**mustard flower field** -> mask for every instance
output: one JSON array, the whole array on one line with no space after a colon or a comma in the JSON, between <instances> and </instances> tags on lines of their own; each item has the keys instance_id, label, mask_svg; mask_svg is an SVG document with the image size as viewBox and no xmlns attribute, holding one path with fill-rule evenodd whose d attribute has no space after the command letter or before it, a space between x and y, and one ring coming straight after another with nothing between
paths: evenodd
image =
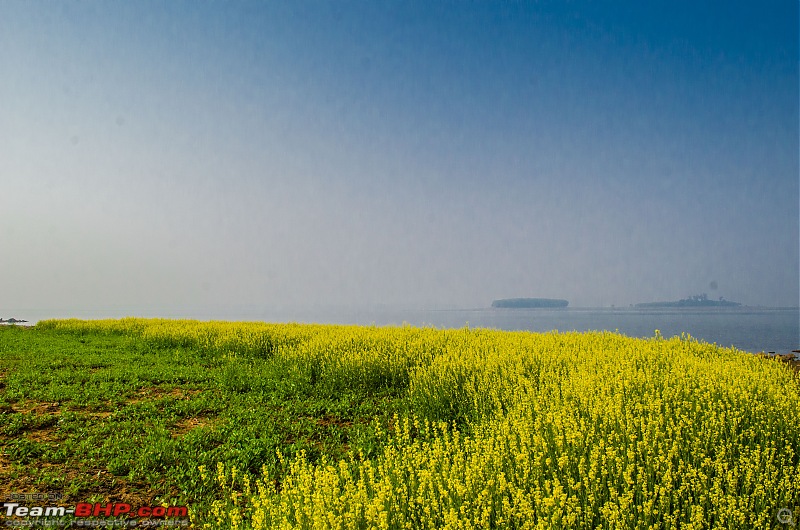
<instances>
[{"instance_id":1,"label":"mustard flower field","mask_svg":"<svg viewBox=\"0 0 800 530\"><path fill-rule=\"evenodd\" d=\"M131 429L125 439L105 430L103 450L95 453L100 470L121 484L156 483L136 494L163 502L187 502L196 528L410 529L461 528L578 529L632 529L789 528L786 509L800 520L800 390L797 375L782 364L747 353L699 342L689 337L635 339L612 333L537 333L484 330L179 321L148 319L43 321L28 331L0 331L0 356L3 372L3 454L23 475L48 462L31 443L80 443L51 424L49 436L35 436L36 403L58 401L60 409L49 416L72 414L72 425L93 440L93 417L105 410L104 421L119 415L119 429L147 399L134 399L146 390L174 415L151 420L148 429L165 430L161 439ZM36 484L69 491L70 476L51 471L38 477ZM103 347L90 355L96 371L84 370L78 348L92 342ZM45 364L68 371L35 378L25 370ZM113 484L95 482L72 491L77 498ZM56 355L45 342L34 345L35 336L62 344ZM118 455L138 462L151 457L150 466L125 465ZM82 395L70 387L70 379L81 374ZM128 447L125 440L140 436L139 446ZM103 363L112 357L124 370ZM70 462L70 453L54 464ZM168 463L156 455L170 453Z\"/></svg>"}]
</instances>

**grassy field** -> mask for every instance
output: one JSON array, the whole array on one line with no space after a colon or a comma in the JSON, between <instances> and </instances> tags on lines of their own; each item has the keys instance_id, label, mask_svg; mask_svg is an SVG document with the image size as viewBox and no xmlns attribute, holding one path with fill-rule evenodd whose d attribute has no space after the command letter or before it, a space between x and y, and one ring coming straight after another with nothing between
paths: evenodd
<instances>
[{"instance_id":1,"label":"grassy field","mask_svg":"<svg viewBox=\"0 0 800 530\"><path fill-rule=\"evenodd\" d=\"M31 329L0 326L0 493L58 492L63 506L82 502L189 505L193 526L215 528L790 528L776 517L786 507L800 519L800 390L796 374L780 363L684 338L631 339L612 333L531 333L465 329L453 330L127 319L111 321L45 321Z\"/></svg>"}]
</instances>

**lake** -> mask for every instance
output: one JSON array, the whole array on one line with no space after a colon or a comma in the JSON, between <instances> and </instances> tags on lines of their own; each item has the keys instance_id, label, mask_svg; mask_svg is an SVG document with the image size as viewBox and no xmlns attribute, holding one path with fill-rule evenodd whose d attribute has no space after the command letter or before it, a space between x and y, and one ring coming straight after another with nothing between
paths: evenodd
<instances>
[{"instance_id":1,"label":"lake","mask_svg":"<svg viewBox=\"0 0 800 530\"><path fill-rule=\"evenodd\" d=\"M632 337L652 337L657 328L665 338L686 333L700 340L752 352L768 351L787 353L800 348L800 311L795 309L740 308L720 309L587 309L577 308L555 309L447 309L441 310L377 308L364 309L342 308L276 308L248 306L235 308L198 310L169 308L147 309L122 307L102 310L80 311L36 311L11 313L4 311L0 316L26 319L33 323L44 318L116 318L126 316L259 321L375 325L401 325L405 323L417 326L430 326L441 328L479 327L506 330L552 331L578 331L599 330L616 331Z\"/></svg>"},{"instance_id":2,"label":"lake","mask_svg":"<svg viewBox=\"0 0 800 530\"><path fill-rule=\"evenodd\" d=\"M506 330L523 330L545 332L553 330L566 331L580 331L599 330L616 331L632 337L653 337L657 328L665 338L686 333L700 340L724 346L732 346L748 352L772 351L785 354L800 347L800 312L796 309L736 309L689 310L537 309L411 310L378 309L369 311L301 311L286 320L276 315L270 320L387 325L399 325L406 323L417 326L433 326L439 328L479 327Z\"/></svg>"}]
</instances>

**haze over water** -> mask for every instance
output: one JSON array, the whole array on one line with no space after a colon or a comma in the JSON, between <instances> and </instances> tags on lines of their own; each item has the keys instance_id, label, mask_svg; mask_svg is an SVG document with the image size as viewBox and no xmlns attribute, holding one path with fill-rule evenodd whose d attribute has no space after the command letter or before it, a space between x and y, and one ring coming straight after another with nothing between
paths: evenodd
<instances>
[{"instance_id":1,"label":"haze over water","mask_svg":"<svg viewBox=\"0 0 800 530\"><path fill-rule=\"evenodd\" d=\"M4 0L0 12L0 316L33 319L131 311L169 317L172 306L200 316L209 308L253 306L283 309L269 318L287 320L292 311L384 306L416 310L486 307L496 297L566 298L573 309L678 299L704 292L751 306L796 307L800 304L800 200L798 172L798 3L782 1L763 6L753 2L234 2L48 2Z\"/></svg>"}]
</instances>

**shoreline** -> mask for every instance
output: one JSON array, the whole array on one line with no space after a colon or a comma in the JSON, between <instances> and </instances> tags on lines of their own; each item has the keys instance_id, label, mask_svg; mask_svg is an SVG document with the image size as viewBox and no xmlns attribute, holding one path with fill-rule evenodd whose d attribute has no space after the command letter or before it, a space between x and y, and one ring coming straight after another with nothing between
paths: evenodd
<instances>
[{"instance_id":1,"label":"shoreline","mask_svg":"<svg viewBox=\"0 0 800 530\"><path fill-rule=\"evenodd\" d=\"M787 365L798 375L800 375L800 350L792 350L794 352L783 354L772 352L762 352L755 354L756 356L776 361L777 362L781 362Z\"/></svg>"}]
</instances>

